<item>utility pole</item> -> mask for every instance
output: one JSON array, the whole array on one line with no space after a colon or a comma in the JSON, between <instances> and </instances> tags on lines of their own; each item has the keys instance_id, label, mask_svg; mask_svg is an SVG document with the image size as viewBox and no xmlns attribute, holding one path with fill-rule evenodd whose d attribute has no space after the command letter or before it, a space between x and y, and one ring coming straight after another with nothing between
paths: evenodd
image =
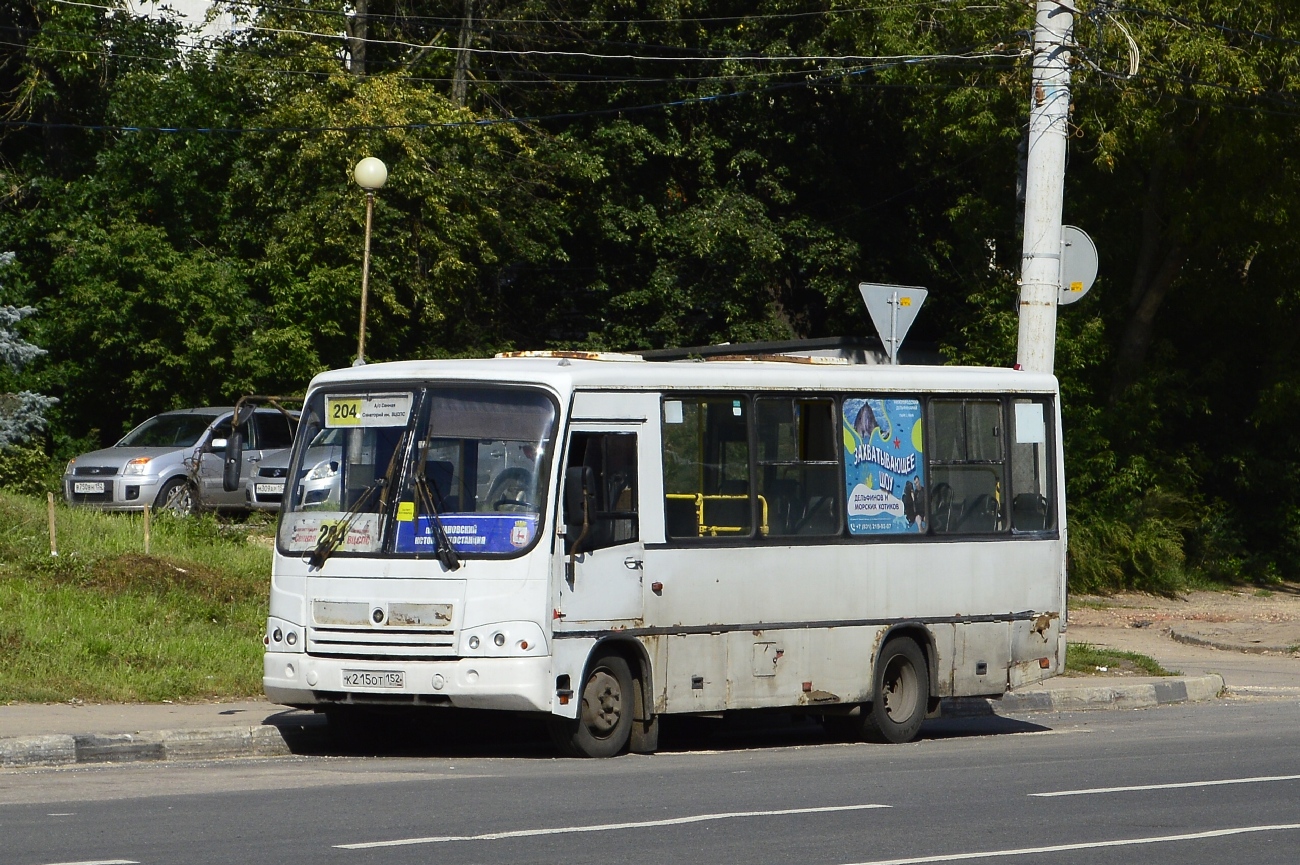
<instances>
[{"instance_id":1,"label":"utility pole","mask_svg":"<svg viewBox=\"0 0 1300 865\"><path fill-rule=\"evenodd\" d=\"M1067 148L1070 99L1069 42L1072 35L1074 11L1068 0L1037 0L1026 179L1017 361L1018 368L1039 372L1053 372L1057 306L1061 275L1063 188Z\"/></svg>"},{"instance_id":2,"label":"utility pole","mask_svg":"<svg viewBox=\"0 0 1300 865\"><path fill-rule=\"evenodd\" d=\"M354 75L361 76L366 75L366 51L368 35L368 0L354 0L355 14L345 19L344 26L346 36L345 43L348 49L350 61L349 66L350 70Z\"/></svg>"},{"instance_id":3,"label":"utility pole","mask_svg":"<svg viewBox=\"0 0 1300 865\"><path fill-rule=\"evenodd\" d=\"M452 97L458 106L463 108L466 104L467 92L467 83L470 61L470 55L469 48L472 40L473 30L473 0L464 0L462 24L458 40L458 53L454 70L452 93Z\"/></svg>"}]
</instances>

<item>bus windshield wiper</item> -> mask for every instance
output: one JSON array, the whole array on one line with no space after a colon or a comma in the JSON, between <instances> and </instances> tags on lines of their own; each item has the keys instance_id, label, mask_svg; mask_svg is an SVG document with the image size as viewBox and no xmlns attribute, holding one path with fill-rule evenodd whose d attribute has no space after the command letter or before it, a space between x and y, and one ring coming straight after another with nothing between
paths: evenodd
<instances>
[{"instance_id":1,"label":"bus windshield wiper","mask_svg":"<svg viewBox=\"0 0 1300 865\"><path fill-rule=\"evenodd\" d=\"M336 530L332 532L321 531L316 545L308 555L307 560L310 567L319 570L333 553L342 546L356 521L376 492L381 490L379 513L385 512L387 505L388 491L391 487L398 462L398 455L404 450L405 434L396 445L385 473L364 489L336 526Z\"/></svg>"},{"instance_id":2,"label":"bus windshield wiper","mask_svg":"<svg viewBox=\"0 0 1300 865\"><path fill-rule=\"evenodd\" d=\"M418 531L418 515L427 512L430 518L430 527L433 535L435 556L449 571L458 570L461 565L461 561L444 528L437 508L434 503L435 491L441 499L441 490L430 490L428 480L423 471L418 471L414 480L415 496L419 504L415 529ZM418 465L423 466L427 465L427 458L429 442L426 440L421 450Z\"/></svg>"},{"instance_id":3,"label":"bus windshield wiper","mask_svg":"<svg viewBox=\"0 0 1300 865\"><path fill-rule=\"evenodd\" d=\"M426 479L423 475L417 475L415 485L417 497L421 504L419 511L422 514L426 513L430 518L430 527L434 538L435 556L448 570L455 571L461 567L461 561L444 528L438 511L434 503L434 497Z\"/></svg>"}]
</instances>

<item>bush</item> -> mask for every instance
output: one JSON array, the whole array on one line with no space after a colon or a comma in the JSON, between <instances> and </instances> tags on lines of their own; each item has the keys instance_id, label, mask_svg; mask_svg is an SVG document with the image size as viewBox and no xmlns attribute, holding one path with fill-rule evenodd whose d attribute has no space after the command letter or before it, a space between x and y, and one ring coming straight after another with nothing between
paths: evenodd
<instances>
[{"instance_id":1,"label":"bush","mask_svg":"<svg viewBox=\"0 0 1300 865\"><path fill-rule=\"evenodd\" d=\"M1131 590L1171 595L1189 587L1185 553L1186 533L1196 528L1193 508L1183 499L1157 489L1149 492L1135 504L1117 515L1087 509L1075 515L1069 526L1068 574L1070 591L1103 594Z\"/></svg>"},{"instance_id":2,"label":"bush","mask_svg":"<svg viewBox=\"0 0 1300 865\"><path fill-rule=\"evenodd\" d=\"M43 496L47 492L59 492L60 486L61 470L56 460L52 460L40 446L25 445L8 447L0 450L0 487L14 493Z\"/></svg>"}]
</instances>

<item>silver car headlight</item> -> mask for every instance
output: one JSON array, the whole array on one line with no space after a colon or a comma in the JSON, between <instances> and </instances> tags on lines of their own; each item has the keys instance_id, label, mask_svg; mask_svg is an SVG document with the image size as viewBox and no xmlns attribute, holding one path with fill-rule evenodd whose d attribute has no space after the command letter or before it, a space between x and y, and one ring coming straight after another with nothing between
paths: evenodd
<instances>
[{"instance_id":1,"label":"silver car headlight","mask_svg":"<svg viewBox=\"0 0 1300 865\"><path fill-rule=\"evenodd\" d=\"M325 460L314 466L308 474L306 479L310 481L319 480L330 478L336 475L338 470L338 463L334 461Z\"/></svg>"},{"instance_id":2,"label":"silver car headlight","mask_svg":"<svg viewBox=\"0 0 1300 865\"><path fill-rule=\"evenodd\" d=\"M134 458L128 461L122 473L128 476L145 474L148 470L152 458L146 457Z\"/></svg>"}]
</instances>

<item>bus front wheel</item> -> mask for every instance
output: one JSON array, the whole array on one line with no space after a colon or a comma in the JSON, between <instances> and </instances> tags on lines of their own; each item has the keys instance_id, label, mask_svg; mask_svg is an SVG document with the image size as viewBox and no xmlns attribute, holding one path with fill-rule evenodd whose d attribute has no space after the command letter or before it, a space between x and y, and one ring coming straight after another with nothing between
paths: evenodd
<instances>
[{"instance_id":1,"label":"bus front wheel","mask_svg":"<svg viewBox=\"0 0 1300 865\"><path fill-rule=\"evenodd\" d=\"M580 695L581 702L577 719L550 716L550 734L556 746L570 757L613 757L627 747L632 727L634 708L634 682L629 666L623 658L615 655L597 657L590 667Z\"/></svg>"},{"instance_id":2,"label":"bus front wheel","mask_svg":"<svg viewBox=\"0 0 1300 865\"><path fill-rule=\"evenodd\" d=\"M914 641L908 638L898 638L887 643L882 650L876 664L872 704L863 707L862 732L868 741L896 743L910 742L916 737L926 714L929 695L928 668L921 650Z\"/></svg>"}]
</instances>

